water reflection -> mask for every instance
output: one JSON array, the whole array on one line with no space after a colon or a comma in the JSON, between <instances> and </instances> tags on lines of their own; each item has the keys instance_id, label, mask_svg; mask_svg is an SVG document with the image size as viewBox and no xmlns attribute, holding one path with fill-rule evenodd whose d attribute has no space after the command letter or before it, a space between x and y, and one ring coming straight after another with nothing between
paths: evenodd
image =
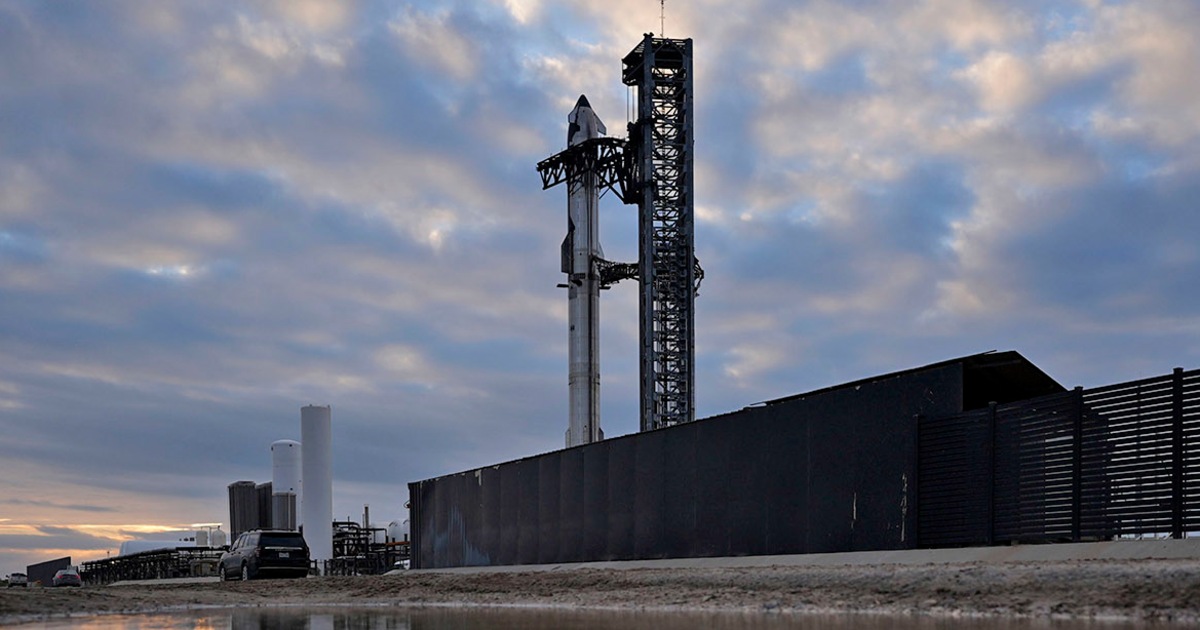
<instances>
[{"instance_id":1,"label":"water reflection","mask_svg":"<svg viewBox=\"0 0 1200 630\"><path fill-rule=\"evenodd\" d=\"M268 608L211 610L163 614L101 616L21 625L26 630L88 629L121 630L170 630L186 628L206 630L485 630L677 630L707 628L719 630L774 629L787 628L807 630L933 630L963 629L974 630L1023 630L1044 629L1067 630L1128 630L1145 627L1139 624L1078 622L1043 620L994 620L880 616L874 615L797 615L762 613L676 613L621 611L580 611L536 609L376 608Z\"/></svg>"}]
</instances>

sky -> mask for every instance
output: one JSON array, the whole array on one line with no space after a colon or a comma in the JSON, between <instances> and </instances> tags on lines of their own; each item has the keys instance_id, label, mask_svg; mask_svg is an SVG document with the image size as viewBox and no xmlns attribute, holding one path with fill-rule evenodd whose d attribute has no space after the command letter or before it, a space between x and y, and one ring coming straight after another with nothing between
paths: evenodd
<instances>
[{"instance_id":1,"label":"sky","mask_svg":"<svg viewBox=\"0 0 1200 630\"><path fill-rule=\"evenodd\" d=\"M696 404L701 418L758 402L987 350L1018 350L1065 386L1098 386L1200 366L1200 3L1190 0L666 1L626 0L247 1L239 3L0 0L0 575L67 554L79 562L115 554L121 540L149 531L228 521L227 484L240 479L270 480L270 442L298 438L302 405L332 405L335 517L359 520L366 503L379 523L405 517L406 483L562 448L567 422L567 327L558 248L566 230L565 189L542 190L535 163L565 148L567 113L584 92L613 135L623 136L632 93L620 82L620 60L648 32L695 40L696 252L707 274L696 301ZM609 438L638 430L637 287L623 282L601 297L602 426ZM609 260L637 260L636 208L603 198L600 239Z\"/></svg>"}]
</instances>

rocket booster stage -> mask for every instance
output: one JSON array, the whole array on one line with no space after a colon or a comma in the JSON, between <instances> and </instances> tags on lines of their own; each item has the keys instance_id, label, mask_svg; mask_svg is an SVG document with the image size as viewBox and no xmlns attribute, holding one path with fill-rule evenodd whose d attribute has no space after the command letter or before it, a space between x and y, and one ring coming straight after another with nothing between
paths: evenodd
<instances>
[{"instance_id":1,"label":"rocket booster stage","mask_svg":"<svg viewBox=\"0 0 1200 630\"><path fill-rule=\"evenodd\" d=\"M562 245L562 271L568 275L569 329L569 426L565 441L568 447L603 440L599 414L599 361L598 330L600 285L594 260L604 257L598 239L598 205L599 193L596 174L590 171L577 174L568 181L568 233ZM586 97L581 95L568 117L568 145L572 146L607 134L605 126L592 109Z\"/></svg>"}]
</instances>

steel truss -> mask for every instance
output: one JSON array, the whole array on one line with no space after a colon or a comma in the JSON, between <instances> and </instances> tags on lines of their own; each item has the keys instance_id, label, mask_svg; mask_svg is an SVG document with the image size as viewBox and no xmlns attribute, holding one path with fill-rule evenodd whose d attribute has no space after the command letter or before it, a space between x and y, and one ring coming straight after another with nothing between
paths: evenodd
<instances>
[{"instance_id":1,"label":"steel truss","mask_svg":"<svg viewBox=\"0 0 1200 630\"><path fill-rule=\"evenodd\" d=\"M630 168L625 150L626 141L618 138L602 137L590 139L572 146L537 163L537 169L541 177L544 190L569 181L585 173L594 173L597 179L597 187L613 189L623 201L626 197L626 190Z\"/></svg>"},{"instance_id":2,"label":"steel truss","mask_svg":"<svg viewBox=\"0 0 1200 630\"><path fill-rule=\"evenodd\" d=\"M624 199L639 205L640 242L639 246L641 369L641 430L646 431L694 420L694 300L697 282L702 275L694 253L693 111L692 90L692 39L658 39L647 33L642 42L623 59L623 84L637 87L637 120L629 126L629 145L624 152L632 158L632 171Z\"/></svg>"},{"instance_id":3,"label":"steel truss","mask_svg":"<svg viewBox=\"0 0 1200 630\"><path fill-rule=\"evenodd\" d=\"M586 175L594 176L598 188L611 190L625 203L634 203L629 198L630 177L633 171L632 156L625 149L627 141L616 138L602 137L584 141L539 162L536 167L542 179L543 191L559 184L577 181ZM594 272L600 280L600 289L607 289L621 280L638 278L638 265L634 263L620 263L596 257L592 262Z\"/></svg>"}]
</instances>

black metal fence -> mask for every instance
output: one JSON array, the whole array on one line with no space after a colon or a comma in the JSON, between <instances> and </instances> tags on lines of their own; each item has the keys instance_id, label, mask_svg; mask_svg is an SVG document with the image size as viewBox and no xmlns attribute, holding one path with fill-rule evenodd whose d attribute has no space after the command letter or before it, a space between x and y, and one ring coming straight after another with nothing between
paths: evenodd
<instances>
[{"instance_id":1,"label":"black metal fence","mask_svg":"<svg viewBox=\"0 0 1200 630\"><path fill-rule=\"evenodd\" d=\"M1187 532L1200 532L1200 371L1177 370L1164 376L1088 390L1081 389L949 417L918 419L918 546L925 547L1101 540L1130 536L1184 537Z\"/></svg>"}]
</instances>

